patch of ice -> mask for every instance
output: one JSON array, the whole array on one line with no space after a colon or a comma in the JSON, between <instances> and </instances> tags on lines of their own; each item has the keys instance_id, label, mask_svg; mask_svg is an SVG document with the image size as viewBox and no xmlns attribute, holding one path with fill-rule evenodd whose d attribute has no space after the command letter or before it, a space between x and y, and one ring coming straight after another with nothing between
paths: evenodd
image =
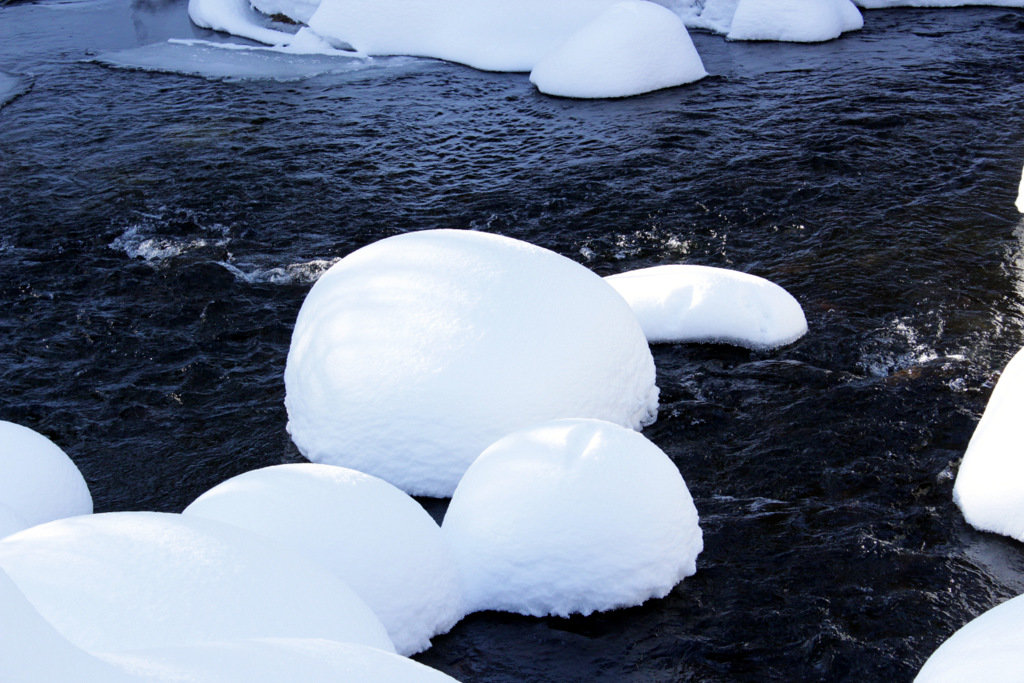
<instances>
[{"instance_id":1,"label":"patch of ice","mask_svg":"<svg viewBox=\"0 0 1024 683\"><path fill-rule=\"evenodd\" d=\"M862 29L863 18L856 6L849 0L739 0L727 37L734 40L764 40L794 42L821 42L837 38L844 32Z\"/></svg>"},{"instance_id":2,"label":"patch of ice","mask_svg":"<svg viewBox=\"0 0 1024 683\"><path fill-rule=\"evenodd\" d=\"M629 0L611 6L605 12L570 36L567 41L539 61L531 72L530 79L542 93L567 97L592 98L626 97L696 81L708 75L685 27L679 17L666 8L646 0Z\"/></svg>"},{"instance_id":3,"label":"patch of ice","mask_svg":"<svg viewBox=\"0 0 1024 683\"><path fill-rule=\"evenodd\" d=\"M596 417L636 428L655 421L658 396L652 356L635 315L609 285L586 268L557 254L511 238L469 231L432 230L390 237L345 256L316 282L303 304L295 326L285 370L288 429L299 450L312 461L348 466L380 477L413 494L449 496L473 459L489 444L505 434L550 419L574 416Z\"/></svg>"},{"instance_id":4,"label":"patch of ice","mask_svg":"<svg viewBox=\"0 0 1024 683\"><path fill-rule=\"evenodd\" d=\"M915 683L961 683L965 681L985 681L989 683L1008 683L1019 681L1024 670L1024 594L1007 601L985 612L958 630L935 650L922 667L915 679Z\"/></svg>"},{"instance_id":5,"label":"patch of ice","mask_svg":"<svg viewBox=\"0 0 1024 683\"><path fill-rule=\"evenodd\" d=\"M12 101L17 97L25 92L26 86L25 82L22 78L2 72L0 72L0 108Z\"/></svg>"},{"instance_id":6,"label":"patch of ice","mask_svg":"<svg viewBox=\"0 0 1024 683\"><path fill-rule=\"evenodd\" d=\"M536 616L582 614L640 604L650 598L665 596L678 582L696 572L696 558L704 547L697 512L679 470L658 447L634 431L602 421L570 419L547 423L504 437L484 451L468 469L453 497L441 528L449 540L463 576L467 602L472 610L495 609Z\"/></svg>"}]
</instances>

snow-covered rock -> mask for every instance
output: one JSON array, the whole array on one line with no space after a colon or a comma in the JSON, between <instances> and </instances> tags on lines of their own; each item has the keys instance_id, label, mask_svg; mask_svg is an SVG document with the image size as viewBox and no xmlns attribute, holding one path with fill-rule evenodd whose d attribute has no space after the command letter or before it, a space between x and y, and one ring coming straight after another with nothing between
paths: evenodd
<instances>
[{"instance_id":1,"label":"snow-covered rock","mask_svg":"<svg viewBox=\"0 0 1024 683\"><path fill-rule=\"evenodd\" d=\"M293 38L290 33L269 27L266 20L254 11L248 0L189 0L188 13L192 22L201 27L224 32L270 45L285 44Z\"/></svg>"},{"instance_id":2,"label":"snow-covered rock","mask_svg":"<svg viewBox=\"0 0 1024 683\"><path fill-rule=\"evenodd\" d=\"M212 488L186 508L183 515L196 515L229 523L268 537L314 559L346 581L380 618L400 654L412 654L428 648L432 636L446 632L465 615L454 561L437 524L416 501L383 480L346 468L315 464L287 464L244 473Z\"/></svg>"},{"instance_id":3,"label":"snow-covered rock","mask_svg":"<svg viewBox=\"0 0 1024 683\"><path fill-rule=\"evenodd\" d=\"M442 524L462 572L468 605L474 610L494 609L538 616L593 612L640 604L649 598L665 596L678 582L696 571L696 558L704 546L693 500L675 465L658 447L636 432L599 420L568 419L551 422L504 437L482 453L461 479Z\"/></svg>"},{"instance_id":4,"label":"snow-covered rock","mask_svg":"<svg viewBox=\"0 0 1024 683\"><path fill-rule=\"evenodd\" d=\"M654 364L640 325L624 300L598 276L578 264L545 249L502 236L468 231L439 230L404 234L374 243L343 258L320 278L309 293L298 315L285 370L288 428L299 450L310 460L345 466L378 476L415 495L449 496L475 456L501 436L537 423L562 417L596 417L636 429L655 420L657 405Z\"/></svg>"},{"instance_id":5,"label":"snow-covered rock","mask_svg":"<svg viewBox=\"0 0 1024 683\"><path fill-rule=\"evenodd\" d=\"M863 28L863 18L856 6L849 0L739 0L727 37L734 40L765 40L795 42L820 42L834 39L846 32Z\"/></svg>"},{"instance_id":6,"label":"snow-covered rock","mask_svg":"<svg viewBox=\"0 0 1024 683\"><path fill-rule=\"evenodd\" d=\"M1024 596L1018 596L993 608L979 616L957 631L938 648L927 660L915 679L915 683L962 683L966 681L983 681L987 683L1018 683L1024 671Z\"/></svg>"},{"instance_id":7,"label":"snow-covered rock","mask_svg":"<svg viewBox=\"0 0 1024 683\"><path fill-rule=\"evenodd\" d=\"M60 518L92 513L93 502L84 478L69 457L56 444L32 429L6 421L0 421L0 503L8 507L28 525L34 525Z\"/></svg>"},{"instance_id":8,"label":"snow-covered rock","mask_svg":"<svg viewBox=\"0 0 1024 683\"><path fill-rule=\"evenodd\" d=\"M647 0L628 0L611 6L601 15L575 33L559 47L538 62L529 78L545 94L581 98L626 97L696 81L708 75L684 25L677 15L665 8Z\"/></svg>"},{"instance_id":9,"label":"snow-covered rock","mask_svg":"<svg viewBox=\"0 0 1024 683\"><path fill-rule=\"evenodd\" d=\"M801 305L785 289L763 278L734 270L696 265L667 265L640 269L606 277L606 281L620 293L636 314L649 342L715 342L732 344L754 349L771 349L791 343L807 333L807 324Z\"/></svg>"},{"instance_id":10,"label":"snow-covered rock","mask_svg":"<svg viewBox=\"0 0 1024 683\"><path fill-rule=\"evenodd\" d=\"M972 436L959 469L953 490L954 500L962 511L966 520L976 529L1000 533L1024 542L1024 435L1024 421L1020 420L1024 412L1024 348L1009 361L995 386L983 415Z\"/></svg>"},{"instance_id":11,"label":"snow-covered rock","mask_svg":"<svg viewBox=\"0 0 1024 683\"><path fill-rule=\"evenodd\" d=\"M0 541L0 565L43 617L74 644L90 652L111 651L190 644L198 642L263 637L319 638L360 643L393 652L393 646L379 620L343 581L315 562L237 528L213 520L162 513L121 512L62 519L19 532Z\"/></svg>"},{"instance_id":12,"label":"snow-covered rock","mask_svg":"<svg viewBox=\"0 0 1024 683\"><path fill-rule=\"evenodd\" d=\"M1020 213L1024 213L1024 172L1022 172L1022 177L1019 186L1018 195L1016 201L1016 207Z\"/></svg>"}]
</instances>

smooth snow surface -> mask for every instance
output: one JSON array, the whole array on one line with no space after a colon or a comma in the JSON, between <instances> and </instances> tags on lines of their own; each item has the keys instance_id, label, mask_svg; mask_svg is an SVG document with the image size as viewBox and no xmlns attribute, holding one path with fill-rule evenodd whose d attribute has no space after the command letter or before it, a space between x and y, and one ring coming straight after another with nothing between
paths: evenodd
<instances>
[{"instance_id":1,"label":"smooth snow surface","mask_svg":"<svg viewBox=\"0 0 1024 683\"><path fill-rule=\"evenodd\" d=\"M0 502L0 539L27 528L31 526L25 519L6 504Z\"/></svg>"},{"instance_id":2,"label":"smooth snow surface","mask_svg":"<svg viewBox=\"0 0 1024 683\"><path fill-rule=\"evenodd\" d=\"M403 55L438 58L492 71L531 71L540 60L562 44L574 33L595 19L618 0L518 0L511 2L505 0L323 0L307 23L320 35L346 43L369 55Z\"/></svg>"},{"instance_id":3,"label":"smooth snow surface","mask_svg":"<svg viewBox=\"0 0 1024 683\"><path fill-rule=\"evenodd\" d=\"M801 306L785 289L763 278L733 270L694 265L667 265L636 270L606 277L606 281L619 292L635 312L649 342L715 342L732 344L754 349L770 349L791 343L807 333L807 323Z\"/></svg>"},{"instance_id":4,"label":"smooth snow surface","mask_svg":"<svg viewBox=\"0 0 1024 683\"><path fill-rule=\"evenodd\" d=\"M1019 186L1018 194L1016 202L1016 207L1020 213L1024 213L1024 172L1022 172L1022 177Z\"/></svg>"},{"instance_id":5,"label":"smooth snow surface","mask_svg":"<svg viewBox=\"0 0 1024 683\"><path fill-rule=\"evenodd\" d=\"M961 509L967 522L979 530L997 532L1024 542L1024 421L1020 420L1024 412L1024 348L1010 360L997 382L983 415L972 436L959 469L953 491L954 500Z\"/></svg>"},{"instance_id":6,"label":"smooth snow surface","mask_svg":"<svg viewBox=\"0 0 1024 683\"><path fill-rule=\"evenodd\" d=\"M973 620L957 631L930 656L915 679L915 683L962 683L966 681L983 681L987 683L1017 683L1021 681L1024 670L1024 596L1018 596L991 609Z\"/></svg>"},{"instance_id":7,"label":"smooth snow surface","mask_svg":"<svg viewBox=\"0 0 1024 683\"><path fill-rule=\"evenodd\" d=\"M82 475L64 451L46 437L26 427L0 420L0 503L8 507L30 526L65 517L92 513L93 509L92 498Z\"/></svg>"},{"instance_id":8,"label":"smooth snow surface","mask_svg":"<svg viewBox=\"0 0 1024 683\"><path fill-rule=\"evenodd\" d=\"M316 560L346 581L380 618L400 654L413 654L429 647L431 636L448 631L464 614L458 577L450 551L436 523L415 500L383 480L347 468L314 464L287 464L248 472L233 478L204 493L185 510L184 515L196 515L226 522L269 537Z\"/></svg>"},{"instance_id":9,"label":"smooth snow surface","mask_svg":"<svg viewBox=\"0 0 1024 683\"><path fill-rule=\"evenodd\" d=\"M538 62L529 78L543 93L568 97L587 98L625 97L696 81L708 75L683 22L670 10L646 0L629 0L614 5L570 37L566 42Z\"/></svg>"},{"instance_id":10,"label":"smooth snow surface","mask_svg":"<svg viewBox=\"0 0 1024 683\"><path fill-rule=\"evenodd\" d=\"M739 0L727 37L734 40L763 40L797 42L820 42L837 38L844 32L863 28L863 17L851 0Z\"/></svg>"},{"instance_id":11,"label":"smooth snow surface","mask_svg":"<svg viewBox=\"0 0 1024 683\"><path fill-rule=\"evenodd\" d=\"M442 527L450 542L462 572L469 605L474 610L496 609L535 616L581 614L640 604L649 598L665 596L680 580L696 572L696 558L704 546L697 513L686 486L675 465L658 447L636 432L603 421L570 419L551 422L504 437L482 453L467 471L453 497Z\"/></svg>"},{"instance_id":12,"label":"smooth snow surface","mask_svg":"<svg viewBox=\"0 0 1024 683\"><path fill-rule=\"evenodd\" d=\"M190 644L204 641L264 637L323 638L394 650L381 623L345 583L314 562L233 526L201 518L162 513L120 512L63 519L28 529L0 541L0 564L42 616L74 644L90 652L111 651Z\"/></svg>"},{"instance_id":13,"label":"smooth snow surface","mask_svg":"<svg viewBox=\"0 0 1024 683\"><path fill-rule=\"evenodd\" d=\"M300 451L312 461L346 466L378 476L415 495L450 496L464 471L484 448L505 434L559 417L596 417L636 429L655 420L658 398L653 360L637 319L621 297L598 276L576 263L547 250L511 238L470 231L437 230L403 234L374 243L343 258L315 283L298 315L285 370L288 428Z\"/></svg>"}]
</instances>

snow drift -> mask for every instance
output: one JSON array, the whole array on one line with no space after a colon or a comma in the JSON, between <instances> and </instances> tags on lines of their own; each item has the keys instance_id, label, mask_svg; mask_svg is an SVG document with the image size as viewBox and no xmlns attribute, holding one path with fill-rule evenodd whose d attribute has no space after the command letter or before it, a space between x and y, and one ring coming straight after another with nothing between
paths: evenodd
<instances>
[{"instance_id":1,"label":"snow drift","mask_svg":"<svg viewBox=\"0 0 1024 683\"><path fill-rule=\"evenodd\" d=\"M1021 673L1024 669L1024 596L1018 596L991 609L973 620L957 631L930 656L915 679L915 683L960 683L964 681L984 681L988 683L1013 683L1021 680Z\"/></svg>"}]
</instances>

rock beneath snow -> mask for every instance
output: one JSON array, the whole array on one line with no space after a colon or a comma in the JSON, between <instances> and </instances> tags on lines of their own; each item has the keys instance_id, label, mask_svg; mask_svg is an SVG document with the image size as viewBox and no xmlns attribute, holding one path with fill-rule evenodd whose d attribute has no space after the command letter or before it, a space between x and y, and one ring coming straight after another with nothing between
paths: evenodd
<instances>
[{"instance_id":1,"label":"rock beneath snow","mask_svg":"<svg viewBox=\"0 0 1024 683\"><path fill-rule=\"evenodd\" d=\"M451 553L436 523L415 500L383 480L346 468L313 464L288 464L247 472L214 487L194 501L183 513L219 520L268 537L319 562L348 583L382 621L399 654L412 654L428 648L432 636L446 632L464 616L460 586Z\"/></svg>"},{"instance_id":2,"label":"rock beneath snow","mask_svg":"<svg viewBox=\"0 0 1024 683\"><path fill-rule=\"evenodd\" d=\"M269 21L254 11L248 0L189 0L188 13L192 22L201 27L224 32L270 45L287 44L293 38L290 33L272 28L267 25Z\"/></svg>"},{"instance_id":3,"label":"rock beneath snow","mask_svg":"<svg viewBox=\"0 0 1024 683\"><path fill-rule=\"evenodd\" d=\"M93 502L87 485L78 469L67 455L49 439L30 428L0 420L0 503L8 507L29 526L39 524L59 518L92 513Z\"/></svg>"},{"instance_id":4,"label":"rock beneath snow","mask_svg":"<svg viewBox=\"0 0 1024 683\"><path fill-rule=\"evenodd\" d=\"M930 656L915 679L915 683L961 683L965 681L984 681L988 683L1015 683L1021 680L1021 673L1024 669L1024 596L1018 596L991 609L973 620L957 631Z\"/></svg>"},{"instance_id":5,"label":"rock beneath snow","mask_svg":"<svg viewBox=\"0 0 1024 683\"><path fill-rule=\"evenodd\" d=\"M771 349L791 343L807 333L807 323L801 306L785 289L763 278L733 270L695 265L667 265L640 269L606 277L606 281L620 293L636 314L649 342L708 342L727 343L754 349Z\"/></svg>"},{"instance_id":6,"label":"rock beneath snow","mask_svg":"<svg viewBox=\"0 0 1024 683\"><path fill-rule=\"evenodd\" d=\"M120 512L63 519L28 529L0 541L0 565L44 618L77 647L93 652L172 646L208 641L266 637L320 638L358 643L393 651L393 646L379 620L342 580L314 562L233 526L202 518L160 513Z\"/></svg>"},{"instance_id":7,"label":"rock beneath snow","mask_svg":"<svg viewBox=\"0 0 1024 683\"><path fill-rule=\"evenodd\" d=\"M628 0L609 7L605 12L575 33L563 44L538 62L529 78L541 92L552 95L580 98L626 97L696 81L708 75L683 22L672 11L646 0Z\"/></svg>"},{"instance_id":8,"label":"rock beneath snow","mask_svg":"<svg viewBox=\"0 0 1024 683\"><path fill-rule=\"evenodd\" d=\"M734 40L763 40L797 42L820 42L834 39L846 32L863 28L863 18L856 6L849 0L740 0L731 22L727 37Z\"/></svg>"},{"instance_id":9,"label":"rock beneath snow","mask_svg":"<svg viewBox=\"0 0 1024 683\"><path fill-rule=\"evenodd\" d=\"M603 421L570 419L551 422L504 437L482 453L467 471L453 497L442 526L462 572L468 605L473 610L501 610L536 616L582 614L640 604L649 598L665 596L678 582L696 572L696 558L704 546L697 513L686 486L675 465L658 447L636 432Z\"/></svg>"},{"instance_id":10,"label":"rock beneath snow","mask_svg":"<svg viewBox=\"0 0 1024 683\"><path fill-rule=\"evenodd\" d=\"M959 469L953 491L954 500L962 511L966 520L977 529L1007 535L1024 542L1024 450L1021 445L1024 441L1024 423L1020 418L1024 411L1024 348L1010 360L995 386L983 415L972 436Z\"/></svg>"},{"instance_id":11,"label":"rock beneath snow","mask_svg":"<svg viewBox=\"0 0 1024 683\"><path fill-rule=\"evenodd\" d=\"M540 422L563 417L594 417L636 429L655 420L658 394L652 357L635 315L610 286L586 268L552 252L511 238L469 231L438 230L404 234L377 242L346 256L323 275L308 294L296 322L285 371L288 428L299 450L310 460L350 467L382 478L414 495L450 496L466 468L484 448L503 435Z\"/></svg>"}]
</instances>

